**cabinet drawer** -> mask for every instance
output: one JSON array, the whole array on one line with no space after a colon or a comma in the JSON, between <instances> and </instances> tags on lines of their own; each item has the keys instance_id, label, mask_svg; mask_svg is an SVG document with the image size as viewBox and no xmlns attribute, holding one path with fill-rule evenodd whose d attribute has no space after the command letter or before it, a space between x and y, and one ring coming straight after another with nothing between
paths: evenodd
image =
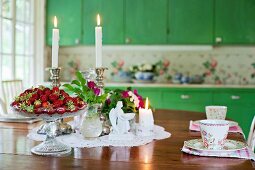
<instances>
[{"instance_id":1,"label":"cabinet drawer","mask_svg":"<svg viewBox=\"0 0 255 170\"><path fill-rule=\"evenodd\" d=\"M214 104L231 104L237 104L250 105L255 104L255 99L254 101L255 93L251 92L221 92L223 93L216 92L218 93L214 93L213 98Z\"/></svg>"},{"instance_id":2,"label":"cabinet drawer","mask_svg":"<svg viewBox=\"0 0 255 170\"><path fill-rule=\"evenodd\" d=\"M163 95L163 101L166 102L189 103L209 104L211 104L212 100L212 94L211 92L207 92L185 91L178 91L176 92L164 92Z\"/></svg>"}]
</instances>

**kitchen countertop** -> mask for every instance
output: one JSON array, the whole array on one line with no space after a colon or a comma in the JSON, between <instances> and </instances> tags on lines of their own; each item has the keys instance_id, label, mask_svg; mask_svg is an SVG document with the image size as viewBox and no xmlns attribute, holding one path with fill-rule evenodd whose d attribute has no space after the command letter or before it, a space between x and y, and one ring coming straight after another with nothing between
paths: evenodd
<instances>
[{"instance_id":1,"label":"kitchen countertop","mask_svg":"<svg viewBox=\"0 0 255 170\"><path fill-rule=\"evenodd\" d=\"M144 87L154 87L171 88L251 88L251 89L255 88L255 85L221 85L203 84L180 84L162 83L143 83L145 84L139 83L123 83L109 82L104 84L106 85L104 86L109 87Z\"/></svg>"}]
</instances>

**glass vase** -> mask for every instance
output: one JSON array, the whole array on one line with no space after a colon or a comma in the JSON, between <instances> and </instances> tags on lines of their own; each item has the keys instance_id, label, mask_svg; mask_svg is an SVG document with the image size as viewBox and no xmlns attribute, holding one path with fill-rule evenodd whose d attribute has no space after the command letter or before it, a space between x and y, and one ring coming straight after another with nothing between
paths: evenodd
<instances>
[{"instance_id":1,"label":"glass vase","mask_svg":"<svg viewBox=\"0 0 255 170\"><path fill-rule=\"evenodd\" d=\"M102 122L100 120L100 116L98 112L99 106L101 105L97 104L92 105L88 106L88 110L82 122L81 128L80 131L82 135L86 138L92 138L99 137L101 134L103 129L102 126Z\"/></svg>"}]
</instances>

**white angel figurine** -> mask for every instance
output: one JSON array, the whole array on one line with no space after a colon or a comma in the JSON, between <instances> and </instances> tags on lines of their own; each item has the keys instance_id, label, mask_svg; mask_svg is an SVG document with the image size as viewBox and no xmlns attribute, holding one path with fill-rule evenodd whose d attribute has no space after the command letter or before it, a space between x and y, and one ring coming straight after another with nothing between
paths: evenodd
<instances>
[{"instance_id":1,"label":"white angel figurine","mask_svg":"<svg viewBox=\"0 0 255 170\"><path fill-rule=\"evenodd\" d=\"M112 129L111 134L118 135L128 134L130 129L129 120L133 119L135 115L134 113L124 113L124 111L122 109L123 105L122 101L118 101L116 107L111 110L109 114L109 118L112 125Z\"/></svg>"}]
</instances>

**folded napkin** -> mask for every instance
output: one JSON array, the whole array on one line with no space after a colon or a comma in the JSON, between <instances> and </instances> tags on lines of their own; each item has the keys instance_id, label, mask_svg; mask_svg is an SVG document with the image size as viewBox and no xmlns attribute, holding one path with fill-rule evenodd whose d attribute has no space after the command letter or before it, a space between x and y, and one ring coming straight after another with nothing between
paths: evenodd
<instances>
[{"instance_id":1,"label":"folded napkin","mask_svg":"<svg viewBox=\"0 0 255 170\"><path fill-rule=\"evenodd\" d=\"M183 148L181 150L182 152L194 155L201 156L218 157L238 158L245 159L249 159L254 161L255 160L255 156L253 152L248 148L246 147L245 149L234 151L201 151L193 149L183 146Z\"/></svg>"},{"instance_id":2,"label":"folded napkin","mask_svg":"<svg viewBox=\"0 0 255 170\"><path fill-rule=\"evenodd\" d=\"M242 130L240 126L236 125L238 126L232 126L229 128L229 132L238 133L240 133L244 135ZM194 131L200 131L200 126L196 124L195 125L191 119L189 126L189 130Z\"/></svg>"}]
</instances>

